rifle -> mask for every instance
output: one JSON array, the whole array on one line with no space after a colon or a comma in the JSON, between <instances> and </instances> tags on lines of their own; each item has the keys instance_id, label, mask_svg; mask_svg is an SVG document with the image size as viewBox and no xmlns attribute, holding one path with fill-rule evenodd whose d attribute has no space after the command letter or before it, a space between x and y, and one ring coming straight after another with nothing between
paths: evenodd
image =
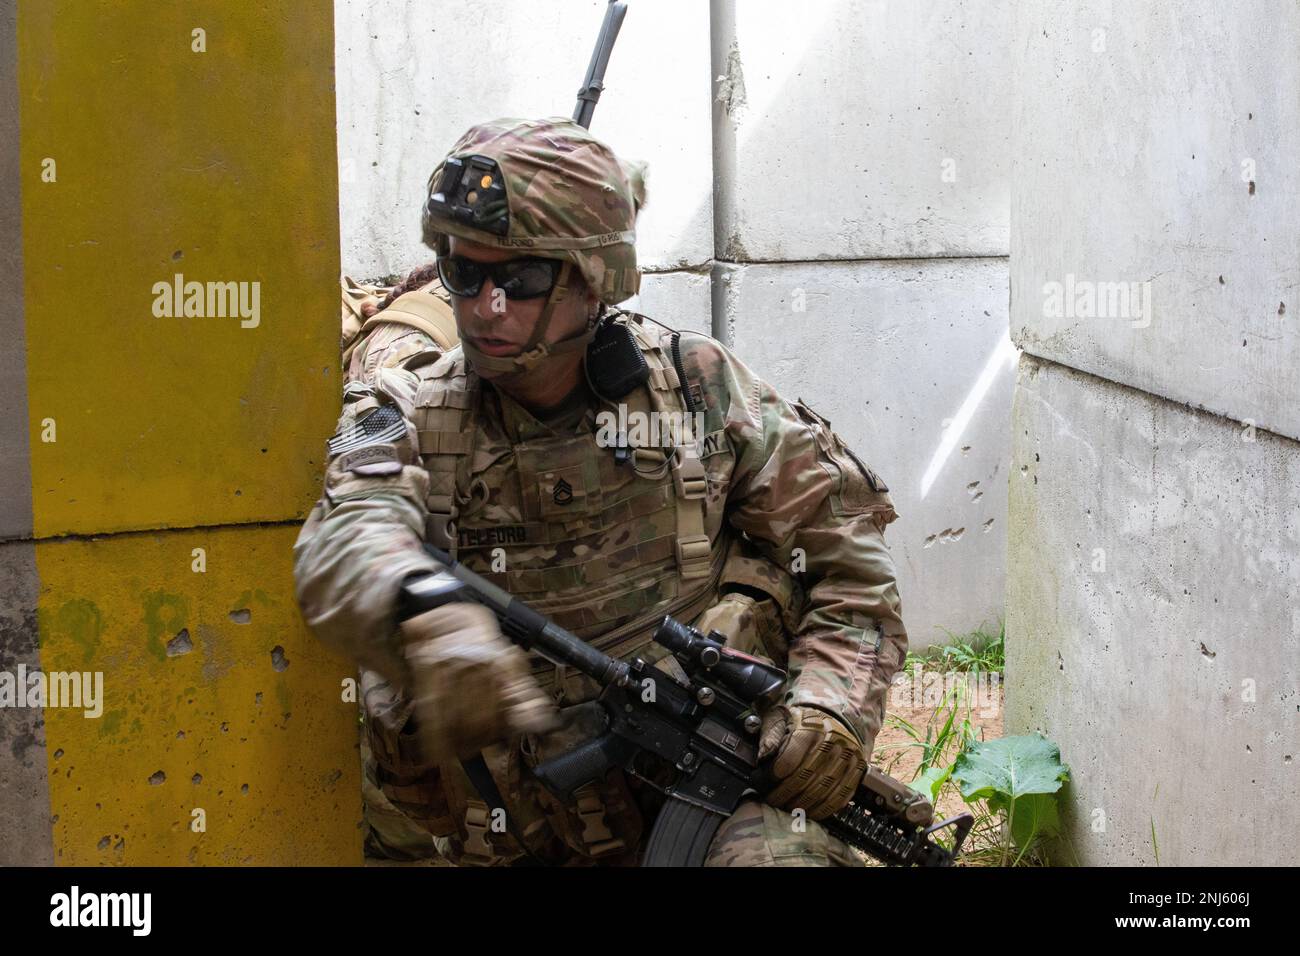
<instances>
[{"instance_id":1,"label":"rifle","mask_svg":"<svg viewBox=\"0 0 1300 956\"><path fill-rule=\"evenodd\" d=\"M426 543L426 551L446 569L409 580L403 586L399 614L404 619L453 601L474 601L494 612L504 635L520 647L579 670L603 687L599 700L607 725L601 736L535 767L534 776L565 803L575 790L617 767L647 782L668 798L652 829L642 866L701 866L717 828L750 792L766 792L772 782L757 760L757 737L762 724L757 708L773 701L784 685L785 671L725 646L716 632L707 635L666 615L653 638L676 656L689 680L685 684L639 659L620 661L601 652L461 564L445 552ZM870 766L847 807L820 822L829 832L888 865L951 866L974 822L970 812L933 824L933 807L923 796ZM647 754L676 769L674 782L662 787L637 768ZM951 826L954 834L951 850L936 842L931 836Z\"/></svg>"},{"instance_id":2,"label":"rifle","mask_svg":"<svg viewBox=\"0 0 1300 956\"><path fill-rule=\"evenodd\" d=\"M626 3L615 0L609 0L602 26L582 85L577 94L577 103L572 117L573 121L584 128L589 128L595 106L603 90L603 80L611 52L626 13Z\"/></svg>"}]
</instances>

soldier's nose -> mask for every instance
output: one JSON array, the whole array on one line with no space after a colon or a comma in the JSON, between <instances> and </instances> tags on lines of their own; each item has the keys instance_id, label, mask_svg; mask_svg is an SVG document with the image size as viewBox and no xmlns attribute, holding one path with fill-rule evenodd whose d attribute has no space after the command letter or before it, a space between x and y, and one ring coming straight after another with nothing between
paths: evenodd
<instances>
[{"instance_id":1,"label":"soldier's nose","mask_svg":"<svg viewBox=\"0 0 1300 956\"><path fill-rule=\"evenodd\" d=\"M487 320L501 317L505 311L505 296L498 292L491 279L485 276L479 294L474 300L473 313L477 319Z\"/></svg>"}]
</instances>

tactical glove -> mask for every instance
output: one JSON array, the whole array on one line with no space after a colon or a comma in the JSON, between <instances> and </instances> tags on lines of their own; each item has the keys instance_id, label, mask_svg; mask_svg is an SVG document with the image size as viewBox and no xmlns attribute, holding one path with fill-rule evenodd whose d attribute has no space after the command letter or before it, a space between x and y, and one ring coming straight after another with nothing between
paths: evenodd
<instances>
[{"instance_id":1,"label":"tactical glove","mask_svg":"<svg viewBox=\"0 0 1300 956\"><path fill-rule=\"evenodd\" d=\"M449 604L411 618L400 625L405 657L410 670L414 715L423 755L430 763L472 757L488 745L519 733L546 733L558 726L558 715L554 705L531 676L524 652L501 636L495 617L481 605Z\"/></svg>"},{"instance_id":2,"label":"tactical glove","mask_svg":"<svg viewBox=\"0 0 1300 956\"><path fill-rule=\"evenodd\" d=\"M846 805L862 779L867 763L861 743L841 721L827 712L816 708L796 705L792 707L778 706L769 710L764 716L759 745L759 760L772 756L771 770L778 783L765 799L770 805L787 810L802 808L810 819L818 820L835 813Z\"/></svg>"}]
</instances>

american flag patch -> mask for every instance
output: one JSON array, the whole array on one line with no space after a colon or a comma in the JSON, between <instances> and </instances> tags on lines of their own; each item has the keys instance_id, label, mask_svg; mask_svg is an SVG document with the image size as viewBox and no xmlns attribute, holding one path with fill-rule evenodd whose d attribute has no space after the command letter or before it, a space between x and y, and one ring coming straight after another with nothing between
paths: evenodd
<instances>
[{"instance_id":1,"label":"american flag patch","mask_svg":"<svg viewBox=\"0 0 1300 956\"><path fill-rule=\"evenodd\" d=\"M406 436L406 424L398 410L389 404L378 408L359 422L341 430L327 442L329 456L335 456L359 448L377 444L398 442Z\"/></svg>"}]
</instances>

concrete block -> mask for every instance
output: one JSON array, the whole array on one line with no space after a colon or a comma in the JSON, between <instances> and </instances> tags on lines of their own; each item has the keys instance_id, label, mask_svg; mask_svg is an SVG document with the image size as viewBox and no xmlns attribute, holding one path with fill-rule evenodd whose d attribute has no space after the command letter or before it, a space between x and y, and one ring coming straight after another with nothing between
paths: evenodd
<instances>
[{"instance_id":1,"label":"concrete block","mask_svg":"<svg viewBox=\"0 0 1300 956\"><path fill-rule=\"evenodd\" d=\"M710 274L706 273L680 272L644 273L640 293L620 306L648 316L672 328L712 335L711 294Z\"/></svg>"},{"instance_id":2,"label":"concrete block","mask_svg":"<svg viewBox=\"0 0 1300 956\"><path fill-rule=\"evenodd\" d=\"M938 0L921 4L880 0L837 0L804 6L795 14L779 0L715 1L713 37L717 185L715 243L720 258L742 261L1007 255L1010 156L1007 147L1011 84L1009 36L1011 5L983 0Z\"/></svg>"},{"instance_id":3,"label":"concrete block","mask_svg":"<svg viewBox=\"0 0 1300 956\"><path fill-rule=\"evenodd\" d=\"M325 439L332 431L339 405L336 166L333 114L331 5L325 0L270 0L264 3L125 4L88 0L71 13L63 4L24 4L18 37L22 132L20 144L30 485L36 536L287 519L303 516L318 493Z\"/></svg>"},{"instance_id":4,"label":"concrete block","mask_svg":"<svg viewBox=\"0 0 1300 956\"><path fill-rule=\"evenodd\" d=\"M1300 178L1294 159L1300 149L1300 60L1295 57L1300 7L1257 0L1234 4L1230 15L1210 0L1193 0L1173 7L1089 2L1015 4L1015 105L1012 302L1013 340L1028 352L1122 383L1286 435L1300 438L1300 335L1295 326L1300 290Z\"/></svg>"},{"instance_id":5,"label":"concrete block","mask_svg":"<svg viewBox=\"0 0 1300 956\"><path fill-rule=\"evenodd\" d=\"M1155 865L1173 865L1289 865L1300 855L1294 808L1300 798L1300 585L1300 447L1293 441L1261 431L1247 438L1235 423L1025 355L1020 365L1014 406L1007 597L1007 733L1042 732L1057 742L1073 775L1065 803L1069 842L1083 865Z\"/></svg>"},{"instance_id":6,"label":"concrete block","mask_svg":"<svg viewBox=\"0 0 1300 956\"><path fill-rule=\"evenodd\" d=\"M893 262L815 263L719 267L715 280L717 332L744 361L787 397L807 400L888 484L900 517L886 532L898 567L904 615L913 649L948 641L947 630L962 635L984 624L996 630L1003 603L1008 426L1014 352L1006 336L1006 261L973 259Z\"/></svg>"},{"instance_id":7,"label":"concrete block","mask_svg":"<svg viewBox=\"0 0 1300 956\"><path fill-rule=\"evenodd\" d=\"M31 478L28 437L26 355L24 307L19 136L19 99L17 49L17 0L0 0L0 406L9 412L0 419L0 505L0 538L25 537L32 533Z\"/></svg>"},{"instance_id":8,"label":"concrete block","mask_svg":"<svg viewBox=\"0 0 1300 956\"><path fill-rule=\"evenodd\" d=\"M39 542L35 546L41 593L34 609L40 632L40 660L45 673L100 674L99 716L88 715L84 707L46 706L44 719L55 861L74 865L358 865L361 861L361 801L356 702L344 698L344 681L355 677L354 665L329 652L305 630L293 598L291 546L298 529L283 525L176 531Z\"/></svg>"},{"instance_id":9,"label":"concrete block","mask_svg":"<svg viewBox=\"0 0 1300 956\"><path fill-rule=\"evenodd\" d=\"M0 682L7 684L13 694L0 708L0 867L50 865L54 861L46 747L42 707L26 707L26 675L41 669L36 614L38 586L34 546L31 542L0 542Z\"/></svg>"}]
</instances>

